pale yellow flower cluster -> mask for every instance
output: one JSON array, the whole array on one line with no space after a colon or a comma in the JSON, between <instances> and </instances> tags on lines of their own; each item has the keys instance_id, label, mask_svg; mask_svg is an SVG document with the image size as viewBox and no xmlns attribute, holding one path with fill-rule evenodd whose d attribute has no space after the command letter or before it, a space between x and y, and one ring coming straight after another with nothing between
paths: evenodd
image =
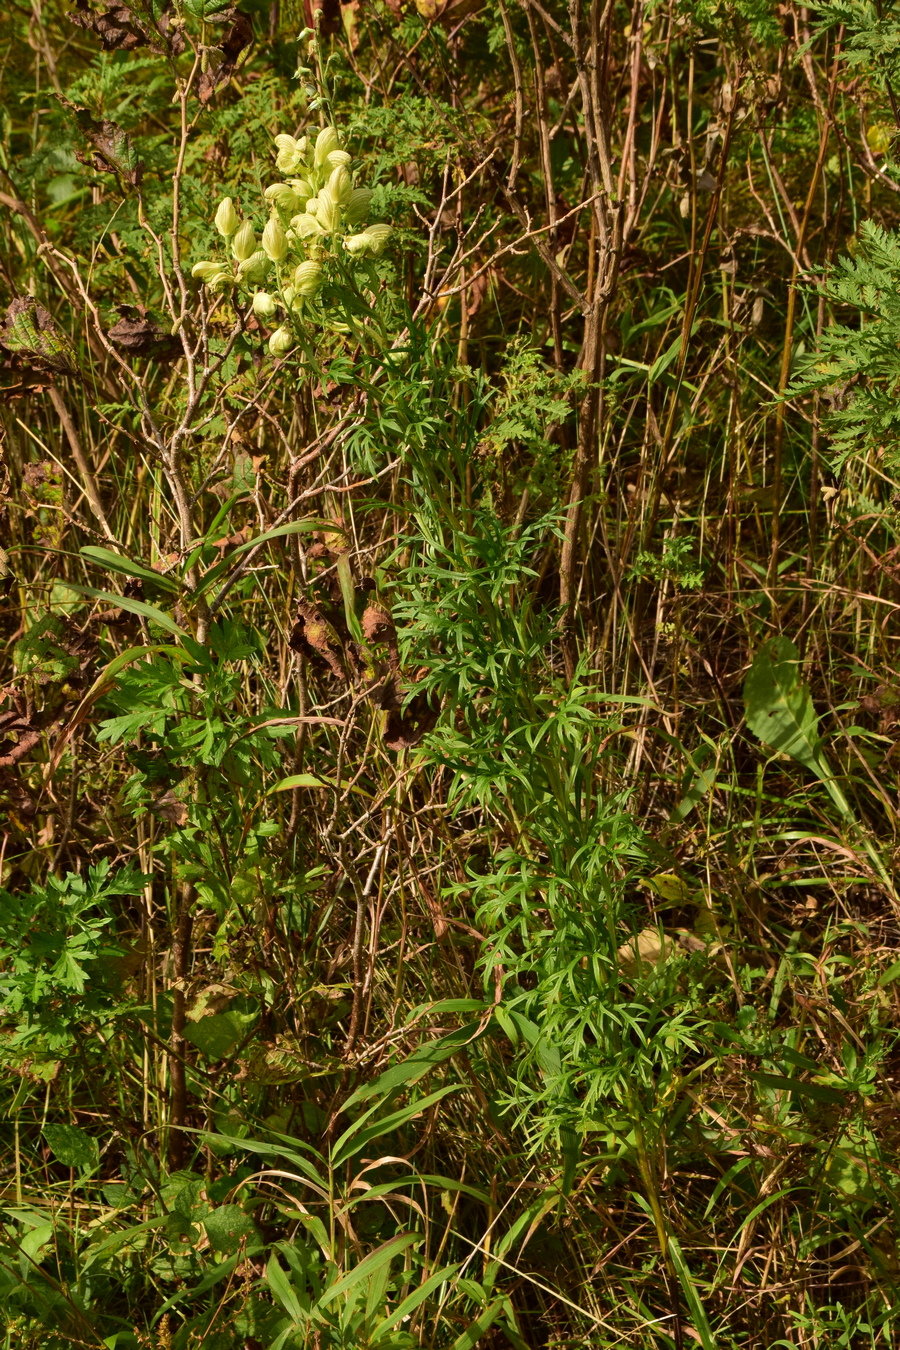
<instances>
[{"instance_id":1,"label":"pale yellow flower cluster","mask_svg":"<svg viewBox=\"0 0 900 1350\"><path fill-rule=\"evenodd\" d=\"M271 214L258 239L251 221L241 219L230 197L222 199L215 214L215 227L231 249L228 262L200 261L191 270L213 293L244 287L253 288L252 311L262 321L268 323L284 317L267 341L273 356L283 356L295 345L297 325L322 286L326 259L341 252L353 259L380 256L393 230L386 224L368 222L373 195L372 189L354 186L350 155L343 147L338 129L328 125L312 137L275 136L276 167L285 178L264 189Z\"/></svg>"}]
</instances>

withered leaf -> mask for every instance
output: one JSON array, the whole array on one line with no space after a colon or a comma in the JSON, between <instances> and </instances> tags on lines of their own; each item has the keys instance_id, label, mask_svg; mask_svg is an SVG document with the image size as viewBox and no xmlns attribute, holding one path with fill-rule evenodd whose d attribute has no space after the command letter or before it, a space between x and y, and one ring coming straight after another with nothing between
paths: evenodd
<instances>
[{"instance_id":1,"label":"withered leaf","mask_svg":"<svg viewBox=\"0 0 900 1350\"><path fill-rule=\"evenodd\" d=\"M450 26L477 12L481 8L482 0L415 0L415 6L420 16L428 21L440 22L445 26Z\"/></svg>"},{"instance_id":2,"label":"withered leaf","mask_svg":"<svg viewBox=\"0 0 900 1350\"><path fill-rule=\"evenodd\" d=\"M40 732L34 724L32 713L23 694L11 687L0 690L0 767L10 767L23 757L40 740Z\"/></svg>"},{"instance_id":3,"label":"withered leaf","mask_svg":"<svg viewBox=\"0 0 900 1350\"><path fill-rule=\"evenodd\" d=\"M253 26L251 18L240 10L235 8L224 12L220 17L232 21L222 41L213 44L222 54L221 60L213 67L203 72L198 83L198 96L202 104L208 103L217 89L226 83L234 73L240 56L253 40Z\"/></svg>"},{"instance_id":4,"label":"withered leaf","mask_svg":"<svg viewBox=\"0 0 900 1350\"><path fill-rule=\"evenodd\" d=\"M399 673L396 669L381 689L380 705L385 714L383 730L383 740L386 747L396 751L416 745L436 725L440 712L440 701L436 696L424 690L413 694L413 698L406 698Z\"/></svg>"},{"instance_id":5,"label":"withered leaf","mask_svg":"<svg viewBox=\"0 0 900 1350\"><path fill-rule=\"evenodd\" d=\"M129 51L142 46L148 46L156 52L177 55L184 51L184 37L179 27L172 27L167 11L156 21L149 12L145 17L135 12L135 8L124 4L108 3L95 10L91 8L87 0L76 0L76 9L66 14L70 22L97 35L105 51Z\"/></svg>"},{"instance_id":6,"label":"withered leaf","mask_svg":"<svg viewBox=\"0 0 900 1350\"><path fill-rule=\"evenodd\" d=\"M416 695L402 707L398 707L387 710L383 734L383 740L386 747L392 750L398 750L416 745L435 727L440 713L440 705L434 697L425 691Z\"/></svg>"},{"instance_id":7,"label":"withered leaf","mask_svg":"<svg viewBox=\"0 0 900 1350\"><path fill-rule=\"evenodd\" d=\"M18 358L0 353L0 402L10 402L26 396L30 393L43 391L54 383L53 376L38 371L22 358Z\"/></svg>"},{"instance_id":8,"label":"withered leaf","mask_svg":"<svg viewBox=\"0 0 900 1350\"><path fill-rule=\"evenodd\" d=\"M86 109L77 106L60 96L60 102L72 113L82 135L90 147L90 151L76 151L76 158L82 163L99 172L116 174L122 182L135 186L139 185L143 172L143 166L127 133L116 123L108 119L98 121Z\"/></svg>"},{"instance_id":9,"label":"withered leaf","mask_svg":"<svg viewBox=\"0 0 900 1350\"><path fill-rule=\"evenodd\" d=\"M391 645L396 645L396 630L390 615L378 605L368 605L364 611L361 623L363 634L367 642L374 643L387 643Z\"/></svg>"},{"instance_id":10,"label":"withered leaf","mask_svg":"<svg viewBox=\"0 0 900 1350\"><path fill-rule=\"evenodd\" d=\"M0 331L0 346L12 355L14 368L24 361L26 367L39 372L74 373L77 369L75 350L66 334L57 326L48 310L31 296L15 298L7 308Z\"/></svg>"},{"instance_id":11,"label":"withered leaf","mask_svg":"<svg viewBox=\"0 0 900 1350\"><path fill-rule=\"evenodd\" d=\"M318 607L306 601L299 601L297 608L297 620L288 640L291 649L318 663L324 662L336 677L346 682L347 678L341 641L336 630Z\"/></svg>"},{"instance_id":12,"label":"withered leaf","mask_svg":"<svg viewBox=\"0 0 900 1350\"><path fill-rule=\"evenodd\" d=\"M183 354L181 341L148 317L145 309L120 304L118 308L122 317L118 323L108 330L107 336L116 345L132 355L152 357L158 360L172 360Z\"/></svg>"}]
</instances>

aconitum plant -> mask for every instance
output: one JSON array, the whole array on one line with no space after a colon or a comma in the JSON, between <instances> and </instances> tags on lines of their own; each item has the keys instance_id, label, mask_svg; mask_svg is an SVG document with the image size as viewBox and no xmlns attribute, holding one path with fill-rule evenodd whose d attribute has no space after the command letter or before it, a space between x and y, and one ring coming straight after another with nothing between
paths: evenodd
<instances>
[{"instance_id":1,"label":"aconitum plant","mask_svg":"<svg viewBox=\"0 0 900 1350\"><path fill-rule=\"evenodd\" d=\"M265 325L277 324L267 341L270 353L277 358L287 355L296 344L301 327L326 317L315 305L329 258L344 265L381 255L392 232L390 224L369 222L373 190L354 185L351 156L343 147L339 130L327 125L313 138L275 135L276 167L285 179L272 183L263 191L271 213L259 237L250 219L242 219L229 196L221 200L215 215L215 225L231 254L225 261L206 260L196 263L191 272L213 292L246 292L252 313Z\"/></svg>"}]
</instances>

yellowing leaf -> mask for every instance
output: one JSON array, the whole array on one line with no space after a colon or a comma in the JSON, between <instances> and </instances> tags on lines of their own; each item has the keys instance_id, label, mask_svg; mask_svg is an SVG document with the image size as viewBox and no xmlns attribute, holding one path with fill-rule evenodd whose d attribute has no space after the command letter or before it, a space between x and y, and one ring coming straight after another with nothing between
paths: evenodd
<instances>
[{"instance_id":1,"label":"yellowing leaf","mask_svg":"<svg viewBox=\"0 0 900 1350\"><path fill-rule=\"evenodd\" d=\"M624 975L631 977L646 973L652 968L663 963L676 948L676 943L658 930L647 927L618 949L619 964Z\"/></svg>"}]
</instances>

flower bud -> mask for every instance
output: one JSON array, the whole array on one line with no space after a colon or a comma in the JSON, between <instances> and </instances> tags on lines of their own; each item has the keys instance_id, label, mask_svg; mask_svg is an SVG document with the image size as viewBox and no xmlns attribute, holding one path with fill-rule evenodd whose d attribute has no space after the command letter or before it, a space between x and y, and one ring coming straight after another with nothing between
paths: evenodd
<instances>
[{"instance_id":1,"label":"flower bud","mask_svg":"<svg viewBox=\"0 0 900 1350\"><path fill-rule=\"evenodd\" d=\"M281 357L287 354L294 345L294 337L290 328L283 324L271 334L268 343L268 348L271 355L275 357Z\"/></svg>"},{"instance_id":2,"label":"flower bud","mask_svg":"<svg viewBox=\"0 0 900 1350\"><path fill-rule=\"evenodd\" d=\"M295 296L303 298L311 298L316 295L322 285L322 266L316 261L307 261L297 266L293 275L293 287Z\"/></svg>"},{"instance_id":3,"label":"flower bud","mask_svg":"<svg viewBox=\"0 0 900 1350\"><path fill-rule=\"evenodd\" d=\"M249 258L254 252L256 248L256 237L250 221L244 221L233 237L231 246L234 257L239 261L243 261Z\"/></svg>"},{"instance_id":4,"label":"flower bud","mask_svg":"<svg viewBox=\"0 0 900 1350\"><path fill-rule=\"evenodd\" d=\"M317 199L316 220L326 233L339 229L341 214L339 203L332 196L327 186L321 190Z\"/></svg>"},{"instance_id":5,"label":"flower bud","mask_svg":"<svg viewBox=\"0 0 900 1350\"><path fill-rule=\"evenodd\" d=\"M313 216L305 212L292 218L291 223L291 231L297 239L303 240L320 237L324 231Z\"/></svg>"},{"instance_id":6,"label":"flower bud","mask_svg":"<svg viewBox=\"0 0 900 1350\"><path fill-rule=\"evenodd\" d=\"M280 263L285 258L288 248L284 230L278 218L273 216L265 226L262 237L263 249L271 260L276 263Z\"/></svg>"},{"instance_id":7,"label":"flower bud","mask_svg":"<svg viewBox=\"0 0 900 1350\"><path fill-rule=\"evenodd\" d=\"M273 204L280 210L289 215L302 209L303 202L288 183L275 183L266 188L264 194L266 200Z\"/></svg>"},{"instance_id":8,"label":"flower bud","mask_svg":"<svg viewBox=\"0 0 900 1350\"><path fill-rule=\"evenodd\" d=\"M369 225L365 231L345 238L343 247L353 256L370 256L375 257L381 254L392 232L392 226L385 224Z\"/></svg>"},{"instance_id":9,"label":"flower bud","mask_svg":"<svg viewBox=\"0 0 900 1350\"><path fill-rule=\"evenodd\" d=\"M311 182L304 177L289 179L289 186L301 201L301 206L297 209L302 209L306 202L311 198L315 196L315 190Z\"/></svg>"},{"instance_id":10,"label":"flower bud","mask_svg":"<svg viewBox=\"0 0 900 1350\"><path fill-rule=\"evenodd\" d=\"M277 312L277 304L273 296L266 291L260 290L253 296L252 307L253 313L259 318L263 320L268 320L274 318Z\"/></svg>"},{"instance_id":11,"label":"flower bud","mask_svg":"<svg viewBox=\"0 0 900 1350\"><path fill-rule=\"evenodd\" d=\"M264 251L257 250L247 259L238 264L238 271L242 280L251 285L258 285L265 281L271 268L271 263Z\"/></svg>"},{"instance_id":12,"label":"flower bud","mask_svg":"<svg viewBox=\"0 0 900 1350\"><path fill-rule=\"evenodd\" d=\"M235 284L235 278L232 272L222 268L207 280L206 284L209 290L215 292L220 292L231 287Z\"/></svg>"},{"instance_id":13,"label":"flower bud","mask_svg":"<svg viewBox=\"0 0 900 1350\"><path fill-rule=\"evenodd\" d=\"M240 225L240 219L234 207L231 197L224 197L219 205L215 217L215 226L219 233L226 238L230 238L238 229Z\"/></svg>"},{"instance_id":14,"label":"flower bud","mask_svg":"<svg viewBox=\"0 0 900 1350\"><path fill-rule=\"evenodd\" d=\"M317 167L323 166L326 162L329 154L340 149L340 138L336 129L329 126L320 130L316 138L314 156L314 162Z\"/></svg>"},{"instance_id":15,"label":"flower bud","mask_svg":"<svg viewBox=\"0 0 900 1350\"><path fill-rule=\"evenodd\" d=\"M336 150L331 152L327 156L326 163L329 169L333 169L341 165L349 167L353 157L345 150Z\"/></svg>"},{"instance_id":16,"label":"flower bud","mask_svg":"<svg viewBox=\"0 0 900 1350\"><path fill-rule=\"evenodd\" d=\"M342 206L349 200L353 190L352 179L346 166L341 165L334 168L329 177L326 190L333 201Z\"/></svg>"},{"instance_id":17,"label":"flower bud","mask_svg":"<svg viewBox=\"0 0 900 1350\"><path fill-rule=\"evenodd\" d=\"M200 261L192 266L191 273L192 276L206 282L222 270L222 264L218 262L208 261Z\"/></svg>"},{"instance_id":18,"label":"flower bud","mask_svg":"<svg viewBox=\"0 0 900 1350\"><path fill-rule=\"evenodd\" d=\"M373 190L365 188L356 188L351 193L345 204L345 214L348 224L355 225L360 224L367 218L374 195Z\"/></svg>"},{"instance_id":19,"label":"flower bud","mask_svg":"<svg viewBox=\"0 0 900 1350\"><path fill-rule=\"evenodd\" d=\"M276 159L276 167L283 173L295 173L302 167L307 147L307 142L305 137L298 140L287 134L279 134L274 139L278 152Z\"/></svg>"}]
</instances>

